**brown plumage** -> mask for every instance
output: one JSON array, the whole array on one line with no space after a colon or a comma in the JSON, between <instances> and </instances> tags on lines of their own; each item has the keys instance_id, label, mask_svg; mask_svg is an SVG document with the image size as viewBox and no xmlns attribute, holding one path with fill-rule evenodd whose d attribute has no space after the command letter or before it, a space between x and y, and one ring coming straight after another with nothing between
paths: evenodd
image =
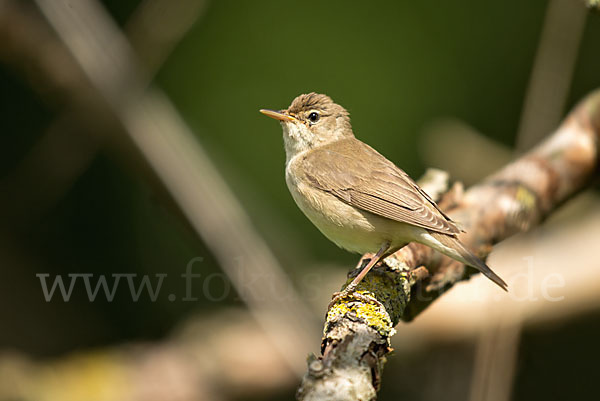
<instances>
[{"instance_id":1,"label":"brown plumage","mask_svg":"<svg viewBox=\"0 0 600 401\"><path fill-rule=\"evenodd\" d=\"M261 110L264 114L282 121L286 154L286 181L294 199L300 208L315 225L331 240L339 246L354 252L377 254L347 290L352 290L377 260L396 251L409 242L416 241L430 246L451 257L479 270L502 288L506 290L506 283L483 262L464 247L457 237L461 230L406 173L372 148L354 137L351 126L348 112L325 95L310 93L296 98L286 111Z\"/></svg>"},{"instance_id":2,"label":"brown plumage","mask_svg":"<svg viewBox=\"0 0 600 401\"><path fill-rule=\"evenodd\" d=\"M317 148L303 157L302 166L307 177L316 188L331 193L343 201L362 210L390 219L413 225L444 234L458 234L460 230L438 207L424 191L403 171L372 148L355 138L350 137ZM355 174L354 166L357 160L369 160L368 169L370 174Z\"/></svg>"}]
</instances>

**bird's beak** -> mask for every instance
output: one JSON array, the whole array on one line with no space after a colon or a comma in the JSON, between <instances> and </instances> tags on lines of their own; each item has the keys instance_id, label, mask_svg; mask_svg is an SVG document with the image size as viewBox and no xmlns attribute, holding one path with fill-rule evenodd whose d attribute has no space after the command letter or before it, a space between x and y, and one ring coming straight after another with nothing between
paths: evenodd
<instances>
[{"instance_id":1,"label":"bird's beak","mask_svg":"<svg viewBox=\"0 0 600 401\"><path fill-rule=\"evenodd\" d=\"M278 111L266 109L260 109L260 113L261 113L267 116L283 122L292 121L297 121L295 118L281 111Z\"/></svg>"}]
</instances>

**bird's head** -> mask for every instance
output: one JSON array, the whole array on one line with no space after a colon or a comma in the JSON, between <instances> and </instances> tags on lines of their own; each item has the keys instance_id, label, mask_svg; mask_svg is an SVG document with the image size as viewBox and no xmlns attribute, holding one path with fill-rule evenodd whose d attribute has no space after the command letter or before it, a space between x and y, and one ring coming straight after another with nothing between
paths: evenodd
<instances>
[{"instance_id":1,"label":"bird's head","mask_svg":"<svg viewBox=\"0 0 600 401\"><path fill-rule=\"evenodd\" d=\"M337 104L327 95L314 93L297 96L287 109L278 111L265 109L260 109L261 113L280 121L283 128L284 142L288 160L300 152L353 136L349 114L343 107Z\"/></svg>"}]
</instances>

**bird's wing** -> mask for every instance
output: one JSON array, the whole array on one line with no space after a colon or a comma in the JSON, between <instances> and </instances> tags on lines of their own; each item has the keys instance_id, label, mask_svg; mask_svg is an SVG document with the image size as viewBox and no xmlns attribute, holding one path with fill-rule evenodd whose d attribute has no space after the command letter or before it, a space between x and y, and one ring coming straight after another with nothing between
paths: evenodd
<instances>
[{"instance_id":1,"label":"bird's wing","mask_svg":"<svg viewBox=\"0 0 600 401\"><path fill-rule=\"evenodd\" d=\"M327 145L314 149L302 159L302 168L309 183L316 188L330 193L346 203L363 210L390 219L420 227L437 232L450 235L458 234L462 231L441 211L435 203L405 172L367 145L354 138L336 142L334 146Z\"/></svg>"}]
</instances>

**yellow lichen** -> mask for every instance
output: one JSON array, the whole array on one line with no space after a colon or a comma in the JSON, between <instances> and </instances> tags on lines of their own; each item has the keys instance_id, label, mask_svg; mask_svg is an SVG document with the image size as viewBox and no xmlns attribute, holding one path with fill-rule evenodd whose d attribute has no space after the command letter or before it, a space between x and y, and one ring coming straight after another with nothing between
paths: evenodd
<instances>
[{"instance_id":1,"label":"yellow lichen","mask_svg":"<svg viewBox=\"0 0 600 401\"><path fill-rule=\"evenodd\" d=\"M330 335L330 329L345 318L353 320L360 320L383 336L388 338L394 334L394 327L400 319L410 297L409 272L403 272L378 269L369 273L358 286L357 291L337 301L329 310L327 314L327 324L324 331L326 337ZM349 284L352 279L350 278L346 284Z\"/></svg>"},{"instance_id":2,"label":"yellow lichen","mask_svg":"<svg viewBox=\"0 0 600 401\"><path fill-rule=\"evenodd\" d=\"M530 210L534 208L536 204L536 198L534 194L532 194L530 190L523 186L519 186L516 193L515 197L518 202L526 210Z\"/></svg>"},{"instance_id":3,"label":"yellow lichen","mask_svg":"<svg viewBox=\"0 0 600 401\"><path fill-rule=\"evenodd\" d=\"M363 299L357 299L350 295L340 301L330 308L327 315L327 322L333 322L341 318L350 314L361 320L370 327L374 328L377 332L383 336L389 336L393 335L393 331L392 322L389 315L383 307L375 301L374 294L368 291L355 291ZM371 302L366 298L373 298Z\"/></svg>"}]
</instances>

